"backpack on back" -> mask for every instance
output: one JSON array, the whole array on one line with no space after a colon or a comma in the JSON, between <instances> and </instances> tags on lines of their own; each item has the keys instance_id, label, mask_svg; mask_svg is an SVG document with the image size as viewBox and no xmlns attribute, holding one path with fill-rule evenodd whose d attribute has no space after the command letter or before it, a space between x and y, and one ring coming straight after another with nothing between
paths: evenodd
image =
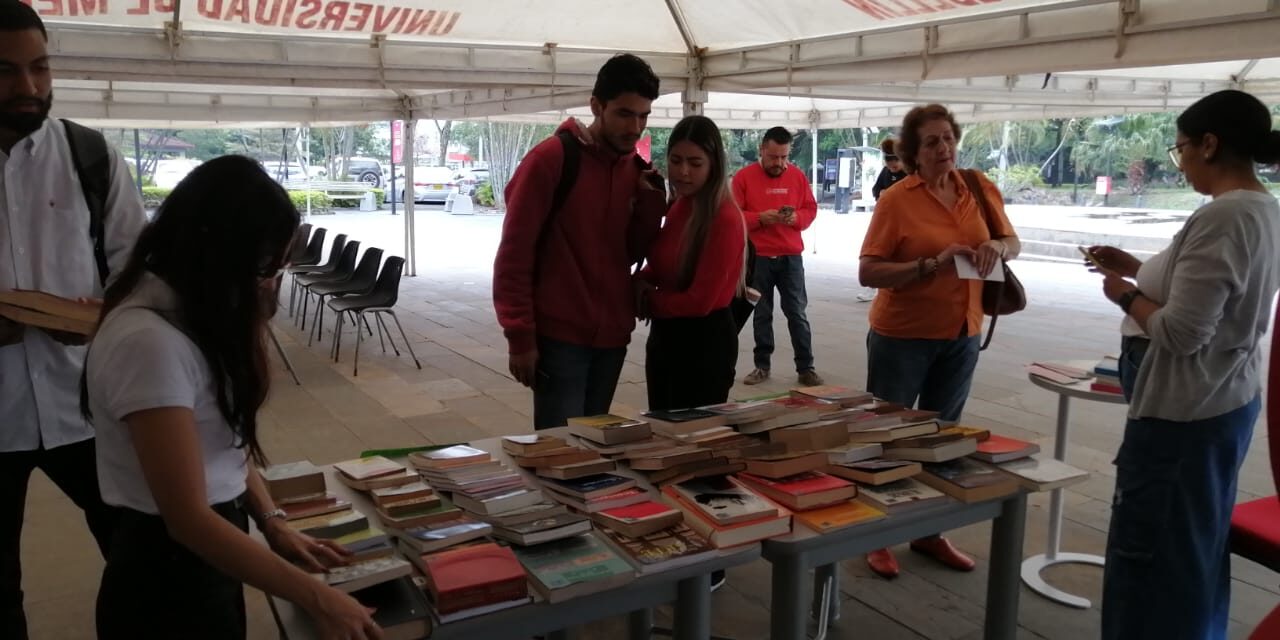
<instances>
[{"instance_id":1,"label":"backpack on back","mask_svg":"<svg viewBox=\"0 0 1280 640\"><path fill-rule=\"evenodd\" d=\"M107 198L110 186L111 158L105 137L95 130L62 118L74 166L81 183L84 199L90 214L89 233L93 243L94 255L101 284L105 290L109 270L105 248L105 219Z\"/></svg>"}]
</instances>

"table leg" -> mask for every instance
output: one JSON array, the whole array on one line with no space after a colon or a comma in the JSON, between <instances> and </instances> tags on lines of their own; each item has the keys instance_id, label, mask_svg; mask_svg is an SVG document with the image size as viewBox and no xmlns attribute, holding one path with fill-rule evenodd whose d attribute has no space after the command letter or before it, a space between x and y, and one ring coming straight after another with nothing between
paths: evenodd
<instances>
[{"instance_id":1,"label":"table leg","mask_svg":"<svg viewBox=\"0 0 1280 640\"><path fill-rule=\"evenodd\" d=\"M652 610L647 608L633 611L628 614L628 634L629 640L650 640L653 623L653 614Z\"/></svg>"},{"instance_id":2,"label":"table leg","mask_svg":"<svg viewBox=\"0 0 1280 640\"><path fill-rule=\"evenodd\" d=\"M805 587L806 569L799 556L785 556L770 560L772 568L771 591L771 632L769 637L773 640L805 640Z\"/></svg>"},{"instance_id":3,"label":"table leg","mask_svg":"<svg viewBox=\"0 0 1280 640\"><path fill-rule=\"evenodd\" d=\"M820 621L823 602L823 594L827 593L829 597L825 603L828 610L828 622L838 621L840 616L839 565L832 564L815 567L813 580L812 601L810 612L812 619ZM828 580L831 580L828 588Z\"/></svg>"},{"instance_id":4,"label":"table leg","mask_svg":"<svg viewBox=\"0 0 1280 640\"><path fill-rule=\"evenodd\" d=\"M988 640L1014 640L1017 634L1020 587L1018 583L1020 559L1023 552L1026 509L1026 494L1021 491L1003 501L1001 514L993 521L990 549L991 562L988 583L984 638Z\"/></svg>"},{"instance_id":5,"label":"table leg","mask_svg":"<svg viewBox=\"0 0 1280 640\"><path fill-rule=\"evenodd\" d=\"M1063 489L1059 488L1051 491L1050 522L1048 537L1048 548L1046 554L1049 560L1053 560L1060 548L1060 541L1064 506L1062 500ZM1065 463L1067 450L1070 410L1070 397L1064 394L1059 396L1059 401L1054 450L1054 458Z\"/></svg>"},{"instance_id":6,"label":"table leg","mask_svg":"<svg viewBox=\"0 0 1280 640\"><path fill-rule=\"evenodd\" d=\"M682 580L677 585L677 599L674 613L673 636L675 640L707 640L710 636L710 574L703 574Z\"/></svg>"}]
</instances>

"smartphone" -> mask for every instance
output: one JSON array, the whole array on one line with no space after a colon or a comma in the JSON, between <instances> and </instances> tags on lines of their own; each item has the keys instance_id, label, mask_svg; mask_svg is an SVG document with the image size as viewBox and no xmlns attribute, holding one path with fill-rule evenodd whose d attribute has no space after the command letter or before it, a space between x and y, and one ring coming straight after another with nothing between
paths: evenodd
<instances>
[{"instance_id":1,"label":"smartphone","mask_svg":"<svg viewBox=\"0 0 1280 640\"><path fill-rule=\"evenodd\" d=\"M795 211L794 207L788 206L784 206L779 208L779 213L785 217L793 215Z\"/></svg>"},{"instance_id":2,"label":"smartphone","mask_svg":"<svg viewBox=\"0 0 1280 640\"><path fill-rule=\"evenodd\" d=\"M1077 248L1087 261L1099 269L1105 270L1105 268L1097 258L1083 246L1078 246Z\"/></svg>"}]
</instances>

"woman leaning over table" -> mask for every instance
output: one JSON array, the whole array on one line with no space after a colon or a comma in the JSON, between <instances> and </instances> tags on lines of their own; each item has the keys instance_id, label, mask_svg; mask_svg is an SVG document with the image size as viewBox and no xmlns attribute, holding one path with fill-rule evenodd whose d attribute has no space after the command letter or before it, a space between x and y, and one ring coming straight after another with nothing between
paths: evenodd
<instances>
[{"instance_id":1,"label":"woman leaning over table","mask_svg":"<svg viewBox=\"0 0 1280 640\"><path fill-rule=\"evenodd\" d=\"M99 480L104 501L117 512L118 525L109 548L97 602L97 635L104 640L164 637L226 639L246 636L243 582L296 603L311 614L323 639L362 639L382 636L367 610L351 597L311 577L291 560L314 572L342 562L341 548L292 531L277 511L253 462L262 462L256 415L268 392L269 371L265 345L268 318L274 313L278 275L285 264L300 217L284 191L251 158L227 156L206 162L181 181L140 236L126 268L106 291L102 321L87 358L82 404L97 428ZM271 549L254 541L247 532L249 518L253 516Z\"/></svg>"},{"instance_id":2,"label":"woman leaning over table","mask_svg":"<svg viewBox=\"0 0 1280 640\"><path fill-rule=\"evenodd\" d=\"M867 390L881 399L938 412L941 421L959 421L978 360L980 330L983 313L981 303L982 281L958 278L955 262L958 257L972 261L982 276L1018 255L1021 246L1004 212L1000 191L978 171L975 175L983 193L971 193L954 163L961 131L952 114L941 104L914 107L905 117L895 150L911 175L883 193L870 222L861 251L859 277L862 285L880 289L869 314ZM956 570L971 571L975 562L939 535L914 540L910 547ZM868 565L879 575L890 578L898 574L898 564L891 551L883 549L867 555ZM977 197L985 197L997 219L986 221Z\"/></svg>"},{"instance_id":3,"label":"woman leaning over table","mask_svg":"<svg viewBox=\"0 0 1280 640\"><path fill-rule=\"evenodd\" d=\"M1196 191L1214 198L1192 214L1168 248L1144 263L1115 247L1095 247L1091 251L1105 269L1104 294L1126 313L1127 337L1121 347L1132 395L1122 443L1116 459L1117 478L1107 545L1102 618L1103 638L1225 638L1230 592L1228 534L1239 472L1260 408L1261 339L1267 329L1272 301L1280 282L1280 205L1255 175L1255 164L1280 162L1280 132L1272 131L1269 109L1249 94L1231 90L1211 94L1189 107L1177 119L1177 140L1169 153Z\"/></svg>"}]
</instances>

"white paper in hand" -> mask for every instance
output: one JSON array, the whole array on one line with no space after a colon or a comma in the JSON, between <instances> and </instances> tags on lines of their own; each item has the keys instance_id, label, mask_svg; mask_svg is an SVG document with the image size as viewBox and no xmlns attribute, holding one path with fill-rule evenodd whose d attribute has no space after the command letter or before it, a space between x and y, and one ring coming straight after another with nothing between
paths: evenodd
<instances>
[{"instance_id":1,"label":"white paper in hand","mask_svg":"<svg viewBox=\"0 0 1280 640\"><path fill-rule=\"evenodd\" d=\"M960 255L955 255L954 259L958 277L962 279L970 279L981 280L985 278L979 276L975 263L966 256ZM1004 282L1002 263L1002 259L998 258L992 270L985 279L986 281Z\"/></svg>"}]
</instances>

